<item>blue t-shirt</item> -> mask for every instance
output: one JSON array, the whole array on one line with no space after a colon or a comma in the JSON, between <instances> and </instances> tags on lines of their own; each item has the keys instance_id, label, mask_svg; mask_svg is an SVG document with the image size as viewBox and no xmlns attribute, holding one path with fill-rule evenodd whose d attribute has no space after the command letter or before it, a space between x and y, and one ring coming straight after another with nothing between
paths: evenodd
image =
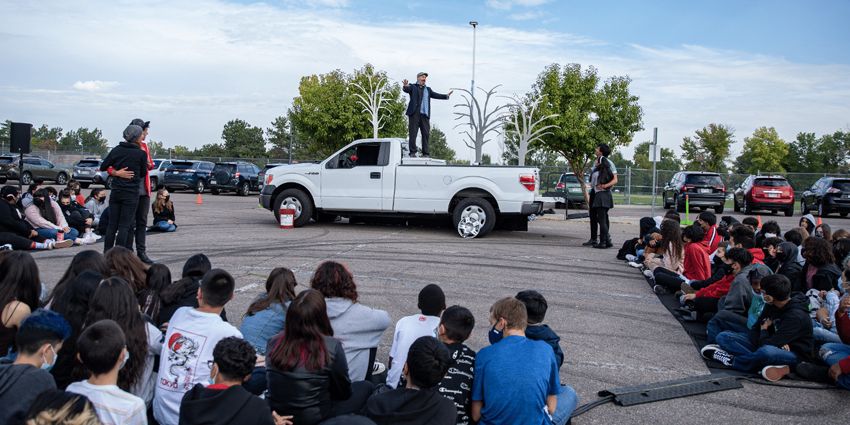
<instances>
[{"instance_id":1,"label":"blue t-shirt","mask_svg":"<svg viewBox=\"0 0 850 425\"><path fill-rule=\"evenodd\" d=\"M514 424L543 425L551 424L546 408L546 398L551 395L558 395L561 389L557 362L552 348L543 341L535 341L521 336L509 336L502 339L499 343L483 348L476 357L475 372L471 400L476 401L484 401L479 425Z\"/></svg>"}]
</instances>

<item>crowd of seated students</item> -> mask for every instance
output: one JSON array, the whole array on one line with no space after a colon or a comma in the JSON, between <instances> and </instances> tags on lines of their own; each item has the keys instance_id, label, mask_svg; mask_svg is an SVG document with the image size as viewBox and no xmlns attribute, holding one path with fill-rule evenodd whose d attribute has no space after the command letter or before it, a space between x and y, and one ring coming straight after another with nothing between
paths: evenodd
<instances>
[{"instance_id":1,"label":"crowd of seated students","mask_svg":"<svg viewBox=\"0 0 850 425\"><path fill-rule=\"evenodd\" d=\"M169 269L162 264L146 265L124 247L114 247L104 255L90 250L79 252L50 292L42 286L37 264L27 251L0 251L0 407L0 424L334 424L566 424L579 401L574 389L561 383L559 371L565 359L558 335L544 323L548 305L544 295L529 289L498 301L489 309L489 345L477 352L465 344L477 322L469 308L448 304L441 287L432 283L420 289L416 312L395 321L387 375L375 359L380 338L392 324L389 313L361 304L353 274L341 263L330 261L319 264L307 288L296 292L296 277L289 268L275 268L268 277L264 293L251 302L238 329L226 320L225 307L233 299L236 282L228 272L215 268L203 253L188 258L179 280L172 282Z\"/></svg>"},{"instance_id":2,"label":"crowd of seated students","mask_svg":"<svg viewBox=\"0 0 850 425\"><path fill-rule=\"evenodd\" d=\"M775 220L762 224L755 217L746 217L740 223L729 215L720 220L711 212L701 212L695 223L682 228L678 214L671 210L663 217L640 219L640 235L625 243L618 254L618 258L641 270L657 294L675 294L681 305L677 312L683 320L705 322L707 344L700 350L703 357L744 372L758 373L771 382L790 375L807 380L833 383L850 390L850 232L840 229L833 232L827 223L818 223L811 214L801 218L799 226L783 234Z\"/></svg>"}]
</instances>

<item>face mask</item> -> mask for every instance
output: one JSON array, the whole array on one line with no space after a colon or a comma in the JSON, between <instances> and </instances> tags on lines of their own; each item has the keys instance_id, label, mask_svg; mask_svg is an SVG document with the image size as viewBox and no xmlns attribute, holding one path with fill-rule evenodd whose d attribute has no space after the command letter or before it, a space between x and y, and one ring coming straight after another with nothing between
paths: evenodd
<instances>
[{"instance_id":1,"label":"face mask","mask_svg":"<svg viewBox=\"0 0 850 425\"><path fill-rule=\"evenodd\" d=\"M776 254L776 258L779 260L784 262L787 258L787 256L785 252L781 251L777 251Z\"/></svg>"},{"instance_id":2,"label":"face mask","mask_svg":"<svg viewBox=\"0 0 850 425\"><path fill-rule=\"evenodd\" d=\"M126 364L128 361L130 357L130 353L125 348L125 356L118 370L123 369L123 368Z\"/></svg>"},{"instance_id":3,"label":"face mask","mask_svg":"<svg viewBox=\"0 0 850 425\"><path fill-rule=\"evenodd\" d=\"M215 383L215 379L217 376L218 371L216 369L216 373L214 374L209 378L208 379L208 384L210 385L214 385Z\"/></svg>"},{"instance_id":4,"label":"face mask","mask_svg":"<svg viewBox=\"0 0 850 425\"><path fill-rule=\"evenodd\" d=\"M492 327L488 334L489 341L491 345L497 343L502 339L503 335L502 336L502 331L497 330L494 325L494 327Z\"/></svg>"},{"instance_id":5,"label":"face mask","mask_svg":"<svg viewBox=\"0 0 850 425\"><path fill-rule=\"evenodd\" d=\"M46 286L43 281L40 284L40 295L39 300L42 302L46 301L47 298L49 294Z\"/></svg>"},{"instance_id":6,"label":"face mask","mask_svg":"<svg viewBox=\"0 0 850 425\"><path fill-rule=\"evenodd\" d=\"M42 357L43 362L41 366L41 369L46 371L50 371L56 363L58 356L55 351L52 345L51 344L50 349L53 353L53 362L49 364L43 354Z\"/></svg>"},{"instance_id":7,"label":"face mask","mask_svg":"<svg viewBox=\"0 0 850 425\"><path fill-rule=\"evenodd\" d=\"M56 201L57 199L57 197L56 196L51 194L50 197L50 198L52 201Z\"/></svg>"}]
</instances>

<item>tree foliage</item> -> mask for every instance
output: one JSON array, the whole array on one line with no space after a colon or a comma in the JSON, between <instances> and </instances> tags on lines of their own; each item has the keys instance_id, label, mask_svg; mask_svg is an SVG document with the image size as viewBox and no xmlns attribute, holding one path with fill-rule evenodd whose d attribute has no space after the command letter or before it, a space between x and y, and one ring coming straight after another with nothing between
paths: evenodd
<instances>
[{"instance_id":1,"label":"tree foliage","mask_svg":"<svg viewBox=\"0 0 850 425\"><path fill-rule=\"evenodd\" d=\"M660 156L660 160L656 165L656 170L663 170L678 171L683 168L682 160L677 157L673 149L665 148L662 147L658 149ZM652 164L650 156L651 141L645 141L635 146L632 163L633 162L635 168L652 170Z\"/></svg>"},{"instance_id":2,"label":"tree foliage","mask_svg":"<svg viewBox=\"0 0 850 425\"><path fill-rule=\"evenodd\" d=\"M686 168L690 170L697 170L719 172L726 172L728 168L726 162L731 152L731 146L735 143L734 136L734 130L730 127L720 124L713 123L695 132L695 137L685 137L681 146L683 153L683 159L687 161Z\"/></svg>"},{"instance_id":3,"label":"tree foliage","mask_svg":"<svg viewBox=\"0 0 850 425\"><path fill-rule=\"evenodd\" d=\"M445 133L435 125L431 130L429 142L430 157L437 159L442 159L450 162L456 160L456 152L448 145Z\"/></svg>"},{"instance_id":4,"label":"tree foliage","mask_svg":"<svg viewBox=\"0 0 850 425\"><path fill-rule=\"evenodd\" d=\"M288 158L290 149L292 142L290 130L290 124L287 116L280 116L275 118L270 127L266 129L266 135L268 144L271 146L268 152L268 155L273 158Z\"/></svg>"},{"instance_id":5,"label":"tree foliage","mask_svg":"<svg viewBox=\"0 0 850 425\"><path fill-rule=\"evenodd\" d=\"M802 132L797 135L794 141L788 145L788 153L782 161L782 166L789 172L814 173L836 173L848 171L848 149L850 149L850 132L844 131L837 131L832 134L828 134L817 137L814 133Z\"/></svg>"},{"instance_id":6,"label":"tree foliage","mask_svg":"<svg viewBox=\"0 0 850 425\"><path fill-rule=\"evenodd\" d=\"M95 128L91 130L83 127L76 130L70 131L60 138L58 142L58 150L65 151L73 151L92 154L104 155L109 151L108 140L103 137L101 130Z\"/></svg>"},{"instance_id":7,"label":"tree foliage","mask_svg":"<svg viewBox=\"0 0 850 425\"><path fill-rule=\"evenodd\" d=\"M581 176L585 173L594 157L594 148L604 142L613 148L629 145L635 132L643 129L642 120L643 112L638 103L639 98L630 93L629 87L631 80L624 76L615 76L601 83L594 66L583 70L579 64L560 65L552 63L542 71L532 88L530 97L546 96L539 109L542 115L558 114L548 122L558 126L539 140L542 146L564 157L578 177L587 198L587 189Z\"/></svg>"},{"instance_id":8,"label":"tree foliage","mask_svg":"<svg viewBox=\"0 0 850 425\"><path fill-rule=\"evenodd\" d=\"M789 150L788 144L784 140L780 138L774 127L760 127L754 131L753 136L744 138L744 143L741 155L735 160L735 168L736 172L746 174L756 174L763 173L784 172L785 170L782 164L788 154Z\"/></svg>"},{"instance_id":9,"label":"tree foliage","mask_svg":"<svg viewBox=\"0 0 850 425\"><path fill-rule=\"evenodd\" d=\"M63 129L60 127L49 127L44 123L40 128L33 128L31 144L32 150L47 150L54 151L59 148L59 141L62 137Z\"/></svg>"},{"instance_id":10,"label":"tree foliage","mask_svg":"<svg viewBox=\"0 0 850 425\"><path fill-rule=\"evenodd\" d=\"M224 144L223 148L227 155L242 158L251 158L264 157L266 153L264 134L264 130L260 127L253 126L241 119L234 119L225 124L222 133L222 137Z\"/></svg>"}]
</instances>

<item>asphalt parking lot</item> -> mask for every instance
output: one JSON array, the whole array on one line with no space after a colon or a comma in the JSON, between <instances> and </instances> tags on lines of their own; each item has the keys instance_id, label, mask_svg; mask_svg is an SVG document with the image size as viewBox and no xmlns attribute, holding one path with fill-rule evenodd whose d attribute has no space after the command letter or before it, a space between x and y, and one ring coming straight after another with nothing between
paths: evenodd
<instances>
[{"instance_id":1,"label":"asphalt parking lot","mask_svg":"<svg viewBox=\"0 0 850 425\"><path fill-rule=\"evenodd\" d=\"M282 266L294 269L301 289L307 286L312 272L321 261L332 259L346 263L354 273L363 305L388 310L394 321L416 312L416 295L422 286L434 282L444 289L448 303L466 306L475 314L477 325L468 344L476 351L487 344L488 309L495 300L529 288L540 290L550 302L546 322L561 336L566 358L561 374L562 381L576 388L583 404L596 399L596 391L705 374L709 373L688 336L657 299L639 273L615 259L616 249L603 251L579 247L587 237L587 221L563 219L563 213L533 221L528 232L495 232L483 239L463 240L451 229L333 223L288 230L278 229L271 213L258 207L256 196L246 197L204 195L202 205L195 205L195 194L173 193L179 231L171 234L155 234L148 238L149 256L169 266L176 280L186 258L201 251L209 256L214 266L228 270L237 279L237 297L227 308L229 318L238 323L249 302L259 293L271 268ZM700 423L707 424L750 423L846 423L850 410L847 391L786 389L745 383L742 389L631 407L601 406L573 420L578 424L643 423L664 424ZM56 283L73 256L83 249L79 247L35 254L44 280L49 287ZM616 246L635 232L638 218L649 213L648 208L616 208L612 215L612 234ZM391 329L385 333L377 358L386 362L392 335ZM783 230L795 225L799 218L777 217ZM841 227L846 220L835 218L833 228Z\"/></svg>"}]
</instances>

